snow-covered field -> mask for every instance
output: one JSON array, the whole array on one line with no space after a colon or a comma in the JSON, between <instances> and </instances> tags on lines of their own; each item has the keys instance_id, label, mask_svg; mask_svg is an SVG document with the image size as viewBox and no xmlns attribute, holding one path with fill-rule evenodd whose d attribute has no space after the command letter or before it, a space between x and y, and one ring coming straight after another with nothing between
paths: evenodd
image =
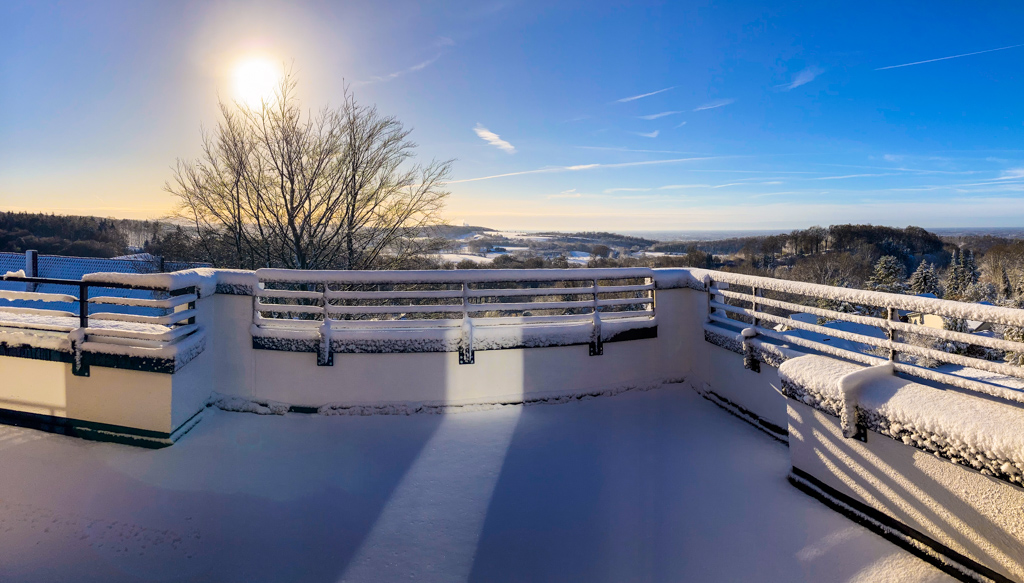
<instances>
[{"instance_id":1,"label":"snow-covered field","mask_svg":"<svg viewBox=\"0 0 1024 583\"><path fill-rule=\"evenodd\" d=\"M444 415L333 417L310 415L261 416L208 409L204 420L175 446L157 451L83 441L9 426L0 429L0 581L471 581L901 581L948 581L945 575L788 485L789 450L678 384L664 388L559 405L519 406Z\"/></svg>"}]
</instances>

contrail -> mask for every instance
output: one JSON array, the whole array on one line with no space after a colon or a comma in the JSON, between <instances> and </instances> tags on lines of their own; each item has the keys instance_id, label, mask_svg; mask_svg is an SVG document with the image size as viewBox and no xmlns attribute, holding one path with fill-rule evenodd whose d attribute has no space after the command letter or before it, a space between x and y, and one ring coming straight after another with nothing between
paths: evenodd
<instances>
[{"instance_id":1,"label":"contrail","mask_svg":"<svg viewBox=\"0 0 1024 583\"><path fill-rule=\"evenodd\" d=\"M878 68L874 69L877 71L904 67L928 63L946 60L975 55L992 52L1005 50L1024 46L1024 43L1015 45L992 49L944 57L909 63Z\"/></svg>"}]
</instances>

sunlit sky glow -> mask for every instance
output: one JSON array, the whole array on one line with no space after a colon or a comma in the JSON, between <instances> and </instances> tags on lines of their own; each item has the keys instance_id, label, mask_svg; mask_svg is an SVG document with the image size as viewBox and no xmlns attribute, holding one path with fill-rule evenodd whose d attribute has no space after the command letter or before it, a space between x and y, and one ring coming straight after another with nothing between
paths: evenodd
<instances>
[{"instance_id":1,"label":"sunlit sky glow","mask_svg":"<svg viewBox=\"0 0 1024 583\"><path fill-rule=\"evenodd\" d=\"M162 189L175 158L198 156L201 128L217 124L217 98L258 103L286 65L298 72L300 97L309 109L338 103L346 81L361 100L412 125L421 158L456 158L448 219L502 228L628 230L786 228L845 222L932 226L1020 226L1024 220L1024 37L1018 26L1024 6L930 5L799 3L766 8L767 2L694 3L504 2L163 2L159 1L54 3L10 1L0 4L0 209L143 218L164 217L174 202Z\"/></svg>"}]
</instances>

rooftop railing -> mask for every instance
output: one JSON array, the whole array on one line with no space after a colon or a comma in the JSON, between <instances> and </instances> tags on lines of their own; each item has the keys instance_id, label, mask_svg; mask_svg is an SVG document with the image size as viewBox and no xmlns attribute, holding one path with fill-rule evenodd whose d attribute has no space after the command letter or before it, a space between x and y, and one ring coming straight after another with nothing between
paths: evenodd
<instances>
[{"instance_id":1,"label":"rooftop railing","mask_svg":"<svg viewBox=\"0 0 1024 583\"><path fill-rule=\"evenodd\" d=\"M254 340L257 347L318 352L318 365L330 365L336 352L380 352L459 351L460 363L471 364L475 350L588 343L592 355L602 354L604 342L619 340L638 330L656 331L652 269L457 270L441 271L307 271L264 269L256 271L259 285L254 303Z\"/></svg>"},{"instance_id":2,"label":"rooftop railing","mask_svg":"<svg viewBox=\"0 0 1024 583\"><path fill-rule=\"evenodd\" d=\"M968 320L1005 326L1024 327L1024 310L988 305L830 286L722 272L710 272L705 279L708 296L708 318L710 322L743 328L744 339L759 337L869 365L891 361L897 373L1023 403L1024 368L1001 362L1004 353L1024 353L1024 343L986 335L932 327L906 321L923 314L931 314L947 320ZM797 312L818 317L814 323L792 317ZM864 327L843 330L836 322L851 323ZM845 341L845 348L836 346L835 340ZM810 334L799 335L792 331L803 331ZM990 358L981 357L987 351Z\"/></svg>"},{"instance_id":3,"label":"rooftop railing","mask_svg":"<svg viewBox=\"0 0 1024 583\"><path fill-rule=\"evenodd\" d=\"M109 364L135 359L134 368L152 369L166 373L167 363L153 363L176 355L178 346L189 340L196 341L202 328L196 323L195 301L199 298L194 287L172 289L127 283L30 277L7 274L2 281L24 283L34 289L41 285L64 286L78 289L78 295L32 291L0 290L0 328L15 329L6 335L12 339L6 345L17 344L18 331L35 337L25 345L71 355L73 375L89 376L89 365L95 355L105 355L99 360ZM153 292L154 298L120 297L112 295L96 295L95 290L132 289ZM61 308L14 306L10 302L74 305L78 307L75 313ZM121 306L150 313L146 314L92 310L90 306Z\"/></svg>"}]
</instances>

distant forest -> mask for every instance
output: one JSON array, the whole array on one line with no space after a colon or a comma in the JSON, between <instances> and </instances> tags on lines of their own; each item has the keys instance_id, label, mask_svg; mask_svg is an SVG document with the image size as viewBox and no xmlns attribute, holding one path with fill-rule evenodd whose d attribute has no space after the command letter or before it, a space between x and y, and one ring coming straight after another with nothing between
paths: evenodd
<instances>
[{"instance_id":1,"label":"distant forest","mask_svg":"<svg viewBox=\"0 0 1024 583\"><path fill-rule=\"evenodd\" d=\"M35 213L0 212L0 251L20 253L31 249L47 255L58 255L107 258L141 251L163 236L168 226L162 222L103 218L88 216L69 216Z\"/></svg>"},{"instance_id":2,"label":"distant forest","mask_svg":"<svg viewBox=\"0 0 1024 583\"><path fill-rule=\"evenodd\" d=\"M663 242L605 232L535 233L536 239L510 239L482 227L433 226L421 236L437 241L437 249L461 245L455 238L476 232L491 232L489 237L472 241L471 246L518 246L522 250L496 258L488 268L528 268L569 267L568 254L579 251L591 253L590 267L702 267L855 288L878 288L881 269L886 272L887 289L920 293L922 289L941 297L1008 304L1024 303L1024 241L990 234L942 236L919 227L900 228L846 224L795 230L787 234L730 238L714 241ZM216 253L198 243L193 230L161 221L146 221L31 213L0 212L0 251L20 253L33 248L43 254L94 257L108 257L145 252L173 261L209 261L218 266L225 266ZM477 268L484 266L466 260L455 265L428 253L407 264L406 269Z\"/></svg>"}]
</instances>

